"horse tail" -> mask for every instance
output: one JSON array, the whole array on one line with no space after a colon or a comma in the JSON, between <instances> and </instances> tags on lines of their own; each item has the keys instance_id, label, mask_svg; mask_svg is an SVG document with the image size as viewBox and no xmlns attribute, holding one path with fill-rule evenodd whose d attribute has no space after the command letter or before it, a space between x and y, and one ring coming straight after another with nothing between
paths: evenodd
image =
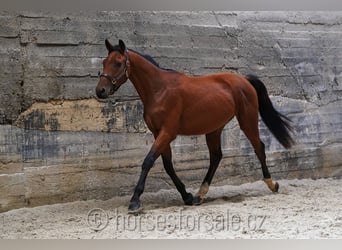
<instances>
[{"instance_id":1,"label":"horse tail","mask_svg":"<svg viewBox=\"0 0 342 250\"><path fill-rule=\"evenodd\" d=\"M247 75L246 78L251 84L255 89L257 93L259 106L259 112L264 122L269 129L279 142L286 148L290 148L294 143L294 141L291 136L289 132L293 132L293 128L291 125L291 120L277 111L273 106L271 101L268 95L267 90L263 82L257 77L253 75Z\"/></svg>"}]
</instances>

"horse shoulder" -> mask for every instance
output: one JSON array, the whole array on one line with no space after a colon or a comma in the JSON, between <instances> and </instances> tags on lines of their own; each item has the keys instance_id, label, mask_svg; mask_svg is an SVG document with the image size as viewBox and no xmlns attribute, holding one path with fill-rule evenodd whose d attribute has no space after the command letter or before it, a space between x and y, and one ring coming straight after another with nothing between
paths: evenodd
<instances>
[{"instance_id":1,"label":"horse shoulder","mask_svg":"<svg viewBox=\"0 0 342 250\"><path fill-rule=\"evenodd\" d=\"M159 94L157 99L152 103L150 103L144 107L144 119L149 129L153 132L158 131L167 124L174 123L172 122L178 120L178 117L181 112L182 100L179 94L178 90L170 88L170 89L163 91Z\"/></svg>"}]
</instances>

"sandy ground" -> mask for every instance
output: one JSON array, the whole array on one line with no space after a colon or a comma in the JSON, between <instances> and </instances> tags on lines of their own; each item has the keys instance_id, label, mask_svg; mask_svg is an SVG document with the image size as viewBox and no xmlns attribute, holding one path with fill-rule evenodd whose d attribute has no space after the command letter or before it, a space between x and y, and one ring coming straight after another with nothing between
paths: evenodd
<instances>
[{"instance_id":1,"label":"sandy ground","mask_svg":"<svg viewBox=\"0 0 342 250\"><path fill-rule=\"evenodd\" d=\"M176 190L162 190L155 193L146 193L141 197L144 209L139 215L127 214L127 207L130 197L120 197L105 201L92 200L13 210L0 214L0 238L126 238L342 238L342 180L330 179L306 180L279 180L280 188L278 195L271 193L262 181L235 186L211 187L204 203L200 206L184 206Z\"/></svg>"}]
</instances>

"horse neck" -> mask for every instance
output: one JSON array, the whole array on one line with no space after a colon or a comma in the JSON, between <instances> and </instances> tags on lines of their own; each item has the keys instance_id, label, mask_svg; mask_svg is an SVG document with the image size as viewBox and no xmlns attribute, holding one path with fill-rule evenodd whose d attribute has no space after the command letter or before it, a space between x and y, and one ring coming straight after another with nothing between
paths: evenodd
<instances>
[{"instance_id":1,"label":"horse neck","mask_svg":"<svg viewBox=\"0 0 342 250\"><path fill-rule=\"evenodd\" d=\"M129 78L135 87L142 101L145 105L153 101L157 96L159 91L163 88L163 84L161 82L161 77L162 71L157 67L136 53L129 50L130 63Z\"/></svg>"}]
</instances>

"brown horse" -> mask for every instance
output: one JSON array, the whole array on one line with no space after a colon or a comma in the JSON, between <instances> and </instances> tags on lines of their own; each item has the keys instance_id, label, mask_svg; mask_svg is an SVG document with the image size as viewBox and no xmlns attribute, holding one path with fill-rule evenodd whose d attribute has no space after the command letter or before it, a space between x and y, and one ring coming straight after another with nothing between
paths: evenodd
<instances>
[{"instance_id":1,"label":"brown horse","mask_svg":"<svg viewBox=\"0 0 342 250\"><path fill-rule=\"evenodd\" d=\"M276 138L285 148L289 148L293 143L290 133L292 129L290 125L290 120L276 111L271 103L264 84L257 77L250 75L245 77L234 74L220 73L203 76L193 77L171 70L162 69L151 57L142 55L132 50L128 50L123 41L119 39L119 44L114 46L106 39L105 44L108 51L108 56L103 62L103 72L100 77L96 90L97 98L106 98L113 94L124 83L129 79L134 85L144 105L144 120L154 136L155 140L143 163L140 177L129 205L129 211L136 211L140 209L140 197L144 190L145 182L149 171L158 157L161 155L166 173L170 176L186 205L200 204L208 190L216 170L222 157L220 137L224 127L235 115L241 129L250 141L261 164L264 181L273 192L277 192L279 187L278 182L273 182L267 167L264 145L259 136L258 121L258 110L264 122ZM210 156L210 162L209 169L198 192L195 197L186 191L185 186L177 176L173 167L170 143L179 135L199 135L205 134Z\"/></svg>"}]
</instances>

